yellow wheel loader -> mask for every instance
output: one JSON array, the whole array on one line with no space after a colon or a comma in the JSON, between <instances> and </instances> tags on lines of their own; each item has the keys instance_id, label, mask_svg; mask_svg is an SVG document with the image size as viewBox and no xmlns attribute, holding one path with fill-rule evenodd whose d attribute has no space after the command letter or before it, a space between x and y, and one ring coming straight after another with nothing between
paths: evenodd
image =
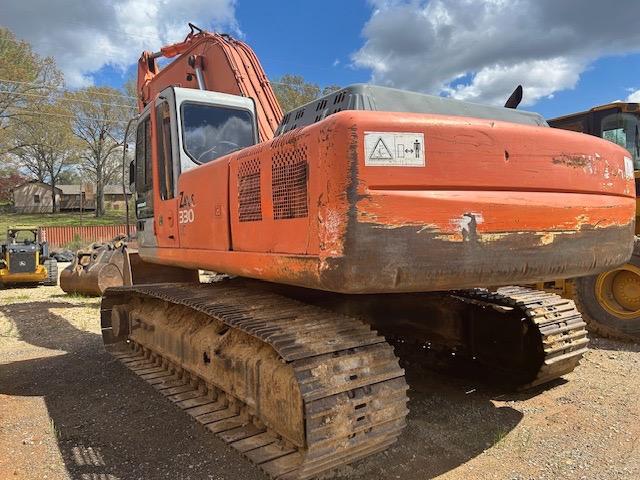
<instances>
[{"instance_id":1,"label":"yellow wheel loader","mask_svg":"<svg viewBox=\"0 0 640 480\"><path fill-rule=\"evenodd\" d=\"M629 262L617 268L603 272L597 275L547 283L537 286L548 290L552 290L568 298L573 299L591 330L607 337L635 341L640 341L640 223L636 217L636 234L632 256ZM600 137L618 144L627 149L631 156L624 160L629 163L629 170L632 162L636 186L636 196L640 190L640 103L631 103L616 102L599 106L586 111L560 117L547 121L552 127L584 133ZM604 173L612 178L625 172L610 171ZM636 198L636 216L640 211Z\"/></svg>"},{"instance_id":2,"label":"yellow wheel loader","mask_svg":"<svg viewBox=\"0 0 640 480\"><path fill-rule=\"evenodd\" d=\"M53 258L49 258L48 244L42 240L42 232L38 227L28 226L8 227L6 241L0 247L0 287L25 284L57 285L58 279L57 261Z\"/></svg>"}]
</instances>

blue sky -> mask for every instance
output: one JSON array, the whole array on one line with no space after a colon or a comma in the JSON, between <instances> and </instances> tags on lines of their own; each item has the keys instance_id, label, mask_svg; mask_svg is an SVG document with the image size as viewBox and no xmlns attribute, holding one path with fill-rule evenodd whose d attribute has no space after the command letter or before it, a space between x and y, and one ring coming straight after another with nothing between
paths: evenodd
<instances>
[{"instance_id":1,"label":"blue sky","mask_svg":"<svg viewBox=\"0 0 640 480\"><path fill-rule=\"evenodd\" d=\"M626 97L640 100L640 34L634 23L640 18L640 1L618 0L616 10L599 0L521 0L517 2L498 0L382 0L269 1L247 0L167 0L161 4L153 0L60 0L64 9L47 0L31 0L5 5L1 22L32 43L38 52L55 56L71 88L91 83L118 87L135 72L135 62L142 49L156 50L163 44L179 40L187 33L186 21L239 36L253 47L272 81L287 73L298 74L319 85L371 82L485 103L500 104L519 82L525 87L525 109L537 111L549 118ZM30 8L44 12L40 17L27 15Z\"/></svg>"},{"instance_id":2,"label":"blue sky","mask_svg":"<svg viewBox=\"0 0 640 480\"><path fill-rule=\"evenodd\" d=\"M582 75L578 83L574 89L556 92L552 99L542 99L530 108L540 113L547 118L551 118L568 113L585 110L593 106L610 102L616 100L625 100L633 91L637 91L640 87L640 54L629 54L604 57L595 61Z\"/></svg>"},{"instance_id":3,"label":"blue sky","mask_svg":"<svg viewBox=\"0 0 640 480\"><path fill-rule=\"evenodd\" d=\"M322 0L322 14L332 18L320 19L318 8L310 2L269 2L254 0L242 0L237 4L236 15L242 35L242 39L254 49L270 79L275 80L285 74L300 74L308 81L324 86L330 84L345 85L368 81L371 73L368 69L352 67L350 57L362 44L360 32L371 13L371 5L362 0ZM118 87L131 75L136 75L133 64L125 73L119 67L105 66L93 75L95 84L105 84ZM158 45L150 45L148 49L157 50ZM189 31L185 23L185 35ZM199 26L207 27L207 25L195 23Z\"/></svg>"}]
</instances>

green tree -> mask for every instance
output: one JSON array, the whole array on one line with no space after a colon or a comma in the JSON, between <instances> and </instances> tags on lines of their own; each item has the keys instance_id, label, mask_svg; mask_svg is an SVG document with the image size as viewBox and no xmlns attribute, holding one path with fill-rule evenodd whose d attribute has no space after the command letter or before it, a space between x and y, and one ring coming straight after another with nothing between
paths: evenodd
<instances>
[{"instance_id":1,"label":"green tree","mask_svg":"<svg viewBox=\"0 0 640 480\"><path fill-rule=\"evenodd\" d=\"M5 153L21 146L15 143L15 134L12 130L21 124L30 121L33 117L33 106L48 102L51 95L56 93L63 83L63 76L57 68L53 59L48 57L44 58L33 52L30 45L26 42L18 40L10 30L0 27L0 154Z\"/></svg>"},{"instance_id":2,"label":"green tree","mask_svg":"<svg viewBox=\"0 0 640 480\"><path fill-rule=\"evenodd\" d=\"M83 177L79 167L79 165L75 165L70 168L65 170L60 174L59 179L59 184L75 184L80 185L83 181Z\"/></svg>"},{"instance_id":3,"label":"green tree","mask_svg":"<svg viewBox=\"0 0 640 480\"><path fill-rule=\"evenodd\" d=\"M96 217L104 215L104 187L111 182L118 180L121 170L121 155L124 139L124 134L127 122L135 113L135 109L121 91L108 87L90 87L66 95L66 99L70 104L73 114L73 129L74 133L81 143L83 152L81 155L83 172L94 182L96 195Z\"/></svg>"},{"instance_id":4,"label":"green tree","mask_svg":"<svg viewBox=\"0 0 640 480\"><path fill-rule=\"evenodd\" d=\"M53 202L53 212L57 211L55 191L61 175L79 162L79 143L73 133L71 112L66 102L59 98L55 103L47 104L40 104L32 107L36 113L26 122L21 122L14 130L17 146L12 153L20 159L20 165L38 180L50 184Z\"/></svg>"},{"instance_id":5,"label":"green tree","mask_svg":"<svg viewBox=\"0 0 640 480\"><path fill-rule=\"evenodd\" d=\"M137 109L137 79L135 76L131 76L123 85L122 89L123 93L125 99L128 104Z\"/></svg>"},{"instance_id":6,"label":"green tree","mask_svg":"<svg viewBox=\"0 0 640 480\"><path fill-rule=\"evenodd\" d=\"M332 85L322 88L316 84L304 81L306 80L300 75L287 74L272 83L274 91L283 110L287 112L299 107L316 99L339 89L340 86Z\"/></svg>"}]
</instances>

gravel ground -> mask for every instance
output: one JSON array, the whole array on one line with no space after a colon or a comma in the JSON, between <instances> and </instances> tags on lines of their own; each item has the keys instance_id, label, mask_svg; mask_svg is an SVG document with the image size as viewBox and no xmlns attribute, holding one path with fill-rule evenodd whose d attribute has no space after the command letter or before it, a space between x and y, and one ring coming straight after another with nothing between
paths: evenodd
<instances>
[{"instance_id":1,"label":"gravel ground","mask_svg":"<svg viewBox=\"0 0 640 480\"><path fill-rule=\"evenodd\" d=\"M94 480L163 479L267 479L256 468L102 351L99 329L99 300L64 295L57 286L0 290L0 479L89 479ZM480 380L469 373L435 371L424 367L415 356L403 361L411 387L409 424L399 442L386 452L336 471L332 477L344 480L412 478L453 480L482 479L640 479L640 346L594 338L592 348L576 371L542 390L513 394L501 385Z\"/></svg>"}]
</instances>

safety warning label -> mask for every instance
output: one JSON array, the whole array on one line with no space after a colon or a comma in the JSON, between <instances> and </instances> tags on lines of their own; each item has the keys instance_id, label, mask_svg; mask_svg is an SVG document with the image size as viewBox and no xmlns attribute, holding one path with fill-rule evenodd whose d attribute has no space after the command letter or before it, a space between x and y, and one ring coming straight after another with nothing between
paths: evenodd
<instances>
[{"instance_id":1,"label":"safety warning label","mask_svg":"<svg viewBox=\"0 0 640 480\"><path fill-rule=\"evenodd\" d=\"M391 132L365 132L365 165L370 166L394 166L415 167L424 166L426 154L423 133Z\"/></svg>"}]
</instances>

